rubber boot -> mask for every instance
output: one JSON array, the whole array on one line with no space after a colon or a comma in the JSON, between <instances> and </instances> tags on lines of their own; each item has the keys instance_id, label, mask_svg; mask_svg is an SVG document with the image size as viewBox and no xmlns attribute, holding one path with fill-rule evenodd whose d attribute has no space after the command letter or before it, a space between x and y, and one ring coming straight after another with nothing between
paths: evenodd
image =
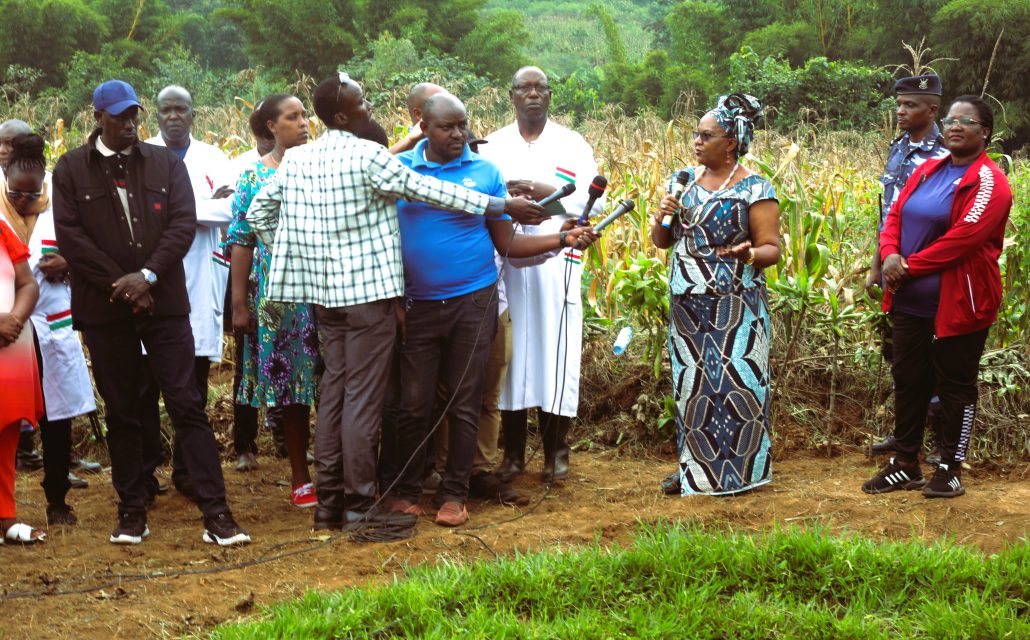
<instances>
[{"instance_id":1,"label":"rubber boot","mask_svg":"<svg viewBox=\"0 0 1030 640\"><path fill-rule=\"evenodd\" d=\"M504 445L504 456L500 467L497 473L498 478L504 483L509 483L516 477L524 472L525 466L525 453L527 434L527 426L528 418L526 409L519 411L502 411L502 433Z\"/></svg>"},{"instance_id":2,"label":"rubber boot","mask_svg":"<svg viewBox=\"0 0 1030 640\"><path fill-rule=\"evenodd\" d=\"M44 460L35 447L35 430L25 430L20 431L15 461L17 471L35 471L44 467Z\"/></svg>"},{"instance_id":3,"label":"rubber boot","mask_svg":"<svg viewBox=\"0 0 1030 640\"><path fill-rule=\"evenodd\" d=\"M571 419L567 417L541 412L541 434L545 456L544 463L544 470L541 477L542 482L548 483L563 480L568 477L569 469L569 454L568 435Z\"/></svg>"}]
</instances>

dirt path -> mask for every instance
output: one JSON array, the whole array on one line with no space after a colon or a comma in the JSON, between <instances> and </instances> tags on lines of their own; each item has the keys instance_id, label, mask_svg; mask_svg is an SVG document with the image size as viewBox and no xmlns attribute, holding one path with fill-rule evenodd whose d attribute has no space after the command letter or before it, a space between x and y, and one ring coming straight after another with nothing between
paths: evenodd
<instances>
[{"instance_id":1,"label":"dirt path","mask_svg":"<svg viewBox=\"0 0 1030 640\"><path fill-rule=\"evenodd\" d=\"M150 517L151 536L141 547L115 547L106 541L115 519L115 497L107 475L91 477L91 488L71 494L81 524L52 530L47 544L32 548L0 547L0 592L9 593L44 590L71 590L113 582L109 575L205 570L289 552L306 552L239 570L114 584L92 593L0 600L0 637L142 638L199 633L221 622L255 614L254 606L295 598L308 589L331 589L386 579L406 566L447 558L458 561L492 557L476 539L434 526L428 517L420 522L415 538L399 543L371 545L340 540L324 545L309 529L311 514L289 506L287 489L277 483L288 474L285 463L262 457L260 470L248 476L225 470L234 512L256 540L249 548L223 551L200 542L201 526L197 511L174 491L160 498ZM805 525L818 523L832 530L889 538L919 537L932 540L943 536L991 552L1017 541L1030 532L1030 467L966 472L967 496L954 500L927 500L909 491L874 497L860 493L858 486L877 466L855 451L833 459L801 454L774 464L774 484L736 499L660 497L656 484L673 465L671 461L630 459L611 452L574 455L572 478L547 494L532 477L520 479L517 485L537 506L529 515L510 523L474 531L495 552L628 540L638 522L669 518L753 531L778 523ZM39 473L19 477L17 492L21 517L34 524L44 522L44 505ZM519 515L517 508L473 503L471 526L486 525Z\"/></svg>"}]
</instances>

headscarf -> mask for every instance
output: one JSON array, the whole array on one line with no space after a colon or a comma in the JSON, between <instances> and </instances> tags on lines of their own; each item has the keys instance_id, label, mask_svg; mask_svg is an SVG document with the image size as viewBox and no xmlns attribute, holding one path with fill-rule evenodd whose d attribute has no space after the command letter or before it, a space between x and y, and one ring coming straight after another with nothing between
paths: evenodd
<instances>
[{"instance_id":1,"label":"headscarf","mask_svg":"<svg viewBox=\"0 0 1030 640\"><path fill-rule=\"evenodd\" d=\"M0 210L11 227L24 244L28 244L38 216L50 207L50 199L48 185L44 181L41 197L32 203L24 216L18 212L14 205L7 197L7 186L5 180L0 179Z\"/></svg>"},{"instance_id":2,"label":"headscarf","mask_svg":"<svg viewBox=\"0 0 1030 640\"><path fill-rule=\"evenodd\" d=\"M706 114L714 117L721 128L737 141L737 157L742 156L746 154L753 138L755 121L765 113L758 98L742 93L735 93L727 95L720 96L715 107Z\"/></svg>"}]
</instances>

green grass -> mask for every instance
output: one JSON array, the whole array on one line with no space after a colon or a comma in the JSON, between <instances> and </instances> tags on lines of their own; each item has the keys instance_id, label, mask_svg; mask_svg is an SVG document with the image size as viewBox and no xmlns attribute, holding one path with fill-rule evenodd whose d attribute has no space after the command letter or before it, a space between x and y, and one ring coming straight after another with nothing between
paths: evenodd
<instances>
[{"instance_id":1,"label":"green grass","mask_svg":"<svg viewBox=\"0 0 1030 640\"><path fill-rule=\"evenodd\" d=\"M1030 549L1024 541L1000 554L985 556L977 550L944 542L877 542L857 537L836 537L822 531L791 528L756 536L661 524L643 528L630 546L538 553L467 565L445 562L433 567L414 568L392 584L323 594L310 592L299 601L270 608L259 622L224 626L214 631L214 638L619 638L832 638L836 639L913 638L1030 638Z\"/></svg>"}]
</instances>

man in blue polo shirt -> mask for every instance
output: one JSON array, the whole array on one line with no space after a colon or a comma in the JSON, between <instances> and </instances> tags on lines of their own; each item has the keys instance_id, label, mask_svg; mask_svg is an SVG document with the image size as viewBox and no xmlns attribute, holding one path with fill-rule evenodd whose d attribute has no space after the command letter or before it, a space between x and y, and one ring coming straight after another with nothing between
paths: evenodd
<instances>
[{"instance_id":1,"label":"man in blue polo shirt","mask_svg":"<svg viewBox=\"0 0 1030 640\"><path fill-rule=\"evenodd\" d=\"M426 438L430 429L438 380L442 380L450 401L446 410L449 425L447 467L437 494L441 505L435 521L443 526L458 526L469 519L465 504L475 451L483 388L483 374L497 325L497 268L494 261L494 250L511 257L525 257L572 247L585 248L597 237L589 227L570 228L557 234L534 236L516 235L509 216L487 221L419 203L397 203L405 279L406 336L399 348L400 382L396 441L398 459L411 461L391 492L391 510L420 514ZM423 107L422 120L426 138L397 158L414 171L494 196L507 197L505 181L497 167L471 151L466 143L467 117L463 103L450 94L442 93L432 96Z\"/></svg>"}]
</instances>

